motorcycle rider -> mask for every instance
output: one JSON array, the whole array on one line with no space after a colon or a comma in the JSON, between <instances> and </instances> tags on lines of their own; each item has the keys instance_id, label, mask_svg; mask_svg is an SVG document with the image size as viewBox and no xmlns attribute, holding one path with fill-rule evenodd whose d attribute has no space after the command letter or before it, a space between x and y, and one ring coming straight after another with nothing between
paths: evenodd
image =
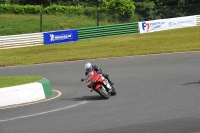
<instances>
[{"instance_id":1,"label":"motorcycle rider","mask_svg":"<svg viewBox=\"0 0 200 133\"><path fill-rule=\"evenodd\" d=\"M107 74L103 74L102 71L103 70L99 67L95 65L90 63L91 62L89 62L84 65L86 66L84 66L86 71L85 72L86 77L87 75L87 74L93 70L97 72L98 74L102 74L103 77L108 80L108 82L112 85L110 86L114 86L114 85L109 78Z\"/></svg>"}]
</instances>

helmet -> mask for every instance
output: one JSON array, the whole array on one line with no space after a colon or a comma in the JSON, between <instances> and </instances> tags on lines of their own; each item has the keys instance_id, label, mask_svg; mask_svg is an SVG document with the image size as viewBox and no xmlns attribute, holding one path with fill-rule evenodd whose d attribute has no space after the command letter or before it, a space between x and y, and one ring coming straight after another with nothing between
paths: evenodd
<instances>
[{"instance_id":1,"label":"helmet","mask_svg":"<svg viewBox=\"0 0 200 133\"><path fill-rule=\"evenodd\" d=\"M86 68L84 69L88 72L91 72L92 70L92 64L90 63L86 63L84 67Z\"/></svg>"}]
</instances>

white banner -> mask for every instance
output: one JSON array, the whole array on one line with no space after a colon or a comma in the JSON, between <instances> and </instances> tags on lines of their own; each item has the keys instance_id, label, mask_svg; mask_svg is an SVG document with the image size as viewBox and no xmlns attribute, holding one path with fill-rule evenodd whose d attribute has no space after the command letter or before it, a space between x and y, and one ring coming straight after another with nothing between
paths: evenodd
<instances>
[{"instance_id":1,"label":"white banner","mask_svg":"<svg viewBox=\"0 0 200 133\"><path fill-rule=\"evenodd\" d=\"M183 17L167 19L163 19L150 21L139 22L140 32L141 33L145 33L159 31L172 29L183 28L188 27L197 26L196 17L197 16L186 16L188 17Z\"/></svg>"}]
</instances>

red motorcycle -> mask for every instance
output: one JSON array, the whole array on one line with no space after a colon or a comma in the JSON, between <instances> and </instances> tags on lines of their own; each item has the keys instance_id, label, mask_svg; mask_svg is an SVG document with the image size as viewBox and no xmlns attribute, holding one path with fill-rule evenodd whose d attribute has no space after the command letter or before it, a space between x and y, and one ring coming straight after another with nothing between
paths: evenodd
<instances>
[{"instance_id":1,"label":"red motorcycle","mask_svg":"<svg viewBox=\"0 0 200 133\"><path fill-rule=\"evenodd\" d=\"M88 88L91 88L91 93L94 90L95 91L101 96L105 99L109 99L110 95L116 95L116 92L113 86L111 86L107 79L106 79L101 75L103 74L99 74L95 71L90 71L92 72L88 73L87 77L83 79L81 79L82 83L85 79L86 81L86 86L87 84Z\"/></svg>"}]
</instances>

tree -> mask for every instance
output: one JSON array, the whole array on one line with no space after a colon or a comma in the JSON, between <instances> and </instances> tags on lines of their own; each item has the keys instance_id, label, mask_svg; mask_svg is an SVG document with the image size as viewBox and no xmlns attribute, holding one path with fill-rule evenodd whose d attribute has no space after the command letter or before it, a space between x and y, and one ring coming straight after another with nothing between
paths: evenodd
<instances>
[{"instance_id":1,"label":"tree","mask_svg":"<svg viewBox=\"0 0 200 133\"><path fill-rule=\"evenodd\" d=\"M154 9L155 5L153 1L149 0L134 0L135 2L134 1L136 9L135 12L137 14L139 21L147 20L151 20L154 19Z\"/></svg>"},{"instance_id":2,"label":"tree","mask_svg":"<svg viewBox=\"0 0 200 133\"><path fill-rule=\"evenodd\" d=\"M103 9L105 9L109 10L110 13L108 13L113 15L111 16L115 16L115 19L124 20L122 21L127 21L131 19L134 15L135 7L134 2L131 0L103 0L101 6L99 6Z\"/></svg>"},{"instance_id":3,"label":"tree","mask_svg":"<svg viewBox=\"0 0 200 133\"><path fill-rule=\"evenodd\" d=\"M199 0L155 0L156 10L158 18L164 18L179 17L191 15L194 15L200 13L200 8L199 10L200 2Z\"/></svg>"},{"instance_id":4,"label":"tree","mask_svg":"<svg viewBox=\"0 0 200 133\"><path fill-rule=\"evenodd\" d=\"M42 5L46 6L50 5L51 1L52 0L41 0L43 1L39 0L19 0L19 4L22 5Z\"/></svg>"}]
</instances>

